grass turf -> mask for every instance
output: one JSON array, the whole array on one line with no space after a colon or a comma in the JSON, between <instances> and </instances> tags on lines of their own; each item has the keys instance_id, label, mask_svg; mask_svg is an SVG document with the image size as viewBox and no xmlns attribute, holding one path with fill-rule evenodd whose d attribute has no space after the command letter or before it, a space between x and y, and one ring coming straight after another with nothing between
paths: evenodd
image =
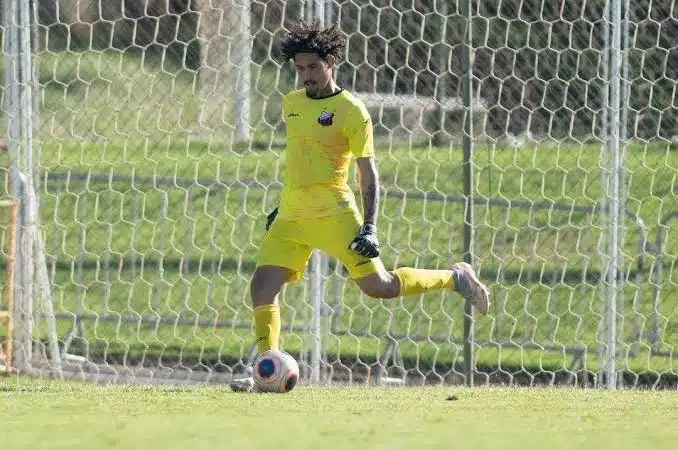
<instances>
[{"instance_id":1,"label":"grass turf","mask_svg":"<svg viewBox=\"0 0 678 450\"><path fill-rule=\"evenodd\" d=\"M447 449L451 446L462 446L466 449L503 449L548 448L556 450L612 448L625 449L650 448L657 450L674 448L678 433L675 423L678 419L676 391L615 391L533 388L348 388L340 387L318 388L299 387L288 394L236 394L220 388L203 387L181 388L129 386L103 386L15 379L0 382L0 401L3 411L3 448L60 449L71 448L75 445L93 450L116 449L141 449L154 446L169 450L191 448L196 450L227 446L254 450L279 446L282 437L290 447L301 449L325 447L339 449Z\"/></svg>"}]
</instances>

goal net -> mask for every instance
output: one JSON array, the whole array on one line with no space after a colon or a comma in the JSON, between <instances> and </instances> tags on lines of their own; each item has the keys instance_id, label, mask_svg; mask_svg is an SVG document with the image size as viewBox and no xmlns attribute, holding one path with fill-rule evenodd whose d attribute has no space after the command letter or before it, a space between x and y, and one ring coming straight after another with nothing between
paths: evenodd
<instances>
[{"instance_id":1,"label":"goal net","mask_svg":"<svg viewBox=\"0 0 678 450\"><path fill-rule=\"evenodd\" d=\"M14 258L16 247L16 224L18 205L15 200L0 199L0 253L3 275L0 281L1 285L0 294L0 373L10 373L14 371L12 365L13 357L13 302L14 272L15 262ZM1 171L2 176L7 172Z\"/></svg>"},{"instance_id":2,"label":"goal net","mask_svg":"<svg viewBox=\"0 0 678 450\"><path fill-rule=\"evenodd\" d=\"M604 370L612 371L621 385L675 385L674 351L678 342L678 292L673 269L676 257L678 100L676 96L678 19L673 1L561 1L448 2L435 0L331 0L310 2L270 0L136 1L63 0L57 1L3 1L4 74L3 108L16 170L23 174L22 211L36 198L35 222L23 219L17 259L33 266L14 309L23 309L20 369L96 380L171 383L225 382L247 372L255 354L249 284L267 213L277 205L284 155L284 130L280 116L282 96L296 86L294 68L280 58L277 38L300 16L338 24L347 37L346 57L336 70L337 83L361 96L372 115L382 184L380 235L385 266L447 268L464 257L464 146L472 145L472 263L491 291L492 308L488 317L465 316L463 300L451 291L385 301L364 297L335 260L315 253L304 280L287 286L282 295L282 347L299 359L303 377L323 383L398 380L409 383L465 383L473 373L475 383L600 385ZM466 41L473 51L471 98L463 98Z\"/></svg>"}]
</instances>

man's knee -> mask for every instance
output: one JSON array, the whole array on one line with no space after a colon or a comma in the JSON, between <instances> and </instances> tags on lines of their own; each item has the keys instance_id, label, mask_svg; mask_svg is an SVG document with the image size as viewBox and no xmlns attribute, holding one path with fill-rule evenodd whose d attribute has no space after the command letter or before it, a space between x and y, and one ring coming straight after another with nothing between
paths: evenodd
<instances>
[{"instance_id":1,"label":"man's knee","mask_svg":"<svg viewBox=\"0 0 678 450\"><path fill-rule=\"evenodd\" d=\"M282 289L285 283L291 278L292 270L283 267L271 266L259 266L255 271L250 283L250 289L253 305L258 306L274 303L275 299Z\"/></svg>"},{"instance_id":2,"label":"man's knee","mask_svg":"<svg viewBox=\"0 0 678 450\"><path fill-rule=\"evenodd\" d=\"M400 283L398 278L389 272L383 271L379 271L356 280L356 282L361 290L364 294L373 298L384 299L389 299L397 297L400 291Z\"/></svg>"}]
</instances>

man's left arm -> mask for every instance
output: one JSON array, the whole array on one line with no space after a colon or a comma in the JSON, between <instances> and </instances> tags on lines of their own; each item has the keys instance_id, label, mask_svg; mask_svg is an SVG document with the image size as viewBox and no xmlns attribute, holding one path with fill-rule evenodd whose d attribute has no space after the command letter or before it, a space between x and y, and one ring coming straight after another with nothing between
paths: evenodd
<instances>
[{"instance_id":1,"label":"man's left arm","mask_svg":"<svg viewBox=\"0 0 678 450\"><path fill-rule=\"evenodd\" d=\"M374 157L357 158L358 173L360 185L363 213L363 223L357 237L350 243L350 248L357 253L364 257L374 258L380 255L380 245L377 236L377 220L379 204L379 183L378 172Z\"/></svg>"},{"instance_id":2,"label":"man's left arm","mask_svg":"<svg viewBox=\"0 0 678 450\"><path fill-rule=\"evenodd\" d=\"M351 153L356 159L360 184L363 213L363 223L356 238L350 243L349 248L364 257L371 258L379 256L379 245L376 228L379 202L379 178L375 158L372 123L370 116L364 105L359 105L350 116L347 122L347 129L348 141Z\"/></svg>"},{"instance_id":3,"label":"man's left arm","mask_svg":"<svg viewBox=\"0 0 678 450\"><path fill-rule=\"evenodd\" d=\"M376 226L379 206L379 177L375 159L374 157L365 157L356 159L358 169L358 173L360 185L364 223L368 223Z\"/></svg>"},{"instance_id":4,"label":"man's left arm","mask_svg":"<svg viewBox=\"0 0 678 450\"><path fill-rule=\"evenodd\" d=\"M346 131L350 151L357 163L357 172L360 184L364 223L376 226L379 202L379 179L375 156L372 120L364 104L359 104L349 115L346 124Z\"/></svg>"}]
</instances>

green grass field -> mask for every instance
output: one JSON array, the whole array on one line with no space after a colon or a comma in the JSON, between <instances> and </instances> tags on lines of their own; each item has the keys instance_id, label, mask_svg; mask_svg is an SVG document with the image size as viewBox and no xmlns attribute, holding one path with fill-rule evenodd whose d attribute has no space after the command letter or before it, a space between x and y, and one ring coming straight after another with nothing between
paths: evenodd
<instances>
[{"instance_id":1,"label":"green grass field","mask_svg":"<svg viewBox=\"0 0 678 450\"><path fill-rule=\"evenodd\" d=\"M265 213L276 205L283 153L272 136L279 94L290 87L261 68L255 76L254 109L257 145L251 149L234 147L222 137L209 140L193 129L198 112L194 75L121 53L46 54L41 61L41 122L38 130L41 215L60 338L73 326L73 313L90 314L83 327L85 341L73 343L71 352L119 363L158 363L194 368L231 366L246 357L251 341L251 317L247 286L263 231ZM474 153L475 264L492 289L493 305L489 318L477 318L474 335L479 343L491 343L475 349L476 364L496 374L548 373L569 368L573 361L565 347L588 347L585 370L595 371L599 364L595 353L603 311L600 303L601 243L600 215L591 213L601 199L600 144L550 141L516 150L478 140ZM377 143L383 188L380 233L386 266L447 267L461 258L463 213L462 152L458 145L444 148L392 143L380 138ZM380 302L362 296L355 286L334 275L325 282L327 301L332 308L332 334L325 340L329 360L351 367L372 365L383 353L387 333L399 342L399 364L411 370L445 376L462 365L463 313L460 299L448 293ZM650 332L657 329L656 349L673 352L678 344L678 288L672 268L678 253L678 236L668 223L661 291L651 281L654 252L644 254L644 266L638 268L639 237L634 218L628 215L622 241L625 284L619 298L620 369L635 372L676 376L673 359L652 354ZM677 153L669 144L633 144L627 148L627 211L642 220L649 244L654 244L664 216L678 209L676 185ZM283 347L301 357L311 348L307 331L311 310L308 286L300 283L290 286L283 295ZM196 327L197 322L226 322L226 327ZM44 338L44 320L38 329ZM164 326L151 321L166 319Z\"/></svg>"},{"instance_id":2,"label":"green grass field","mask_svg":"<svg viewBox=\"0 0 678 450\"><path fill-rule=\"evenodd\" d=\"M470 450L544 448L555 450L618 449L673 449L678 435L677 391L615 391L532 388L339 388L298 388L286 395L264 394L237 394L221 388L203 387L186 388L84 385L72 383L40 383L14 379L0 382L0 403L2 410L2 447L8 449L57 450L77 447L93 450L117 449L140 450L150 446L167 450L233 448L258 450L285 445L297 449L329 448L338 450L387 449L437 449L462 448Z\"/></svg>"}]
</instances>

